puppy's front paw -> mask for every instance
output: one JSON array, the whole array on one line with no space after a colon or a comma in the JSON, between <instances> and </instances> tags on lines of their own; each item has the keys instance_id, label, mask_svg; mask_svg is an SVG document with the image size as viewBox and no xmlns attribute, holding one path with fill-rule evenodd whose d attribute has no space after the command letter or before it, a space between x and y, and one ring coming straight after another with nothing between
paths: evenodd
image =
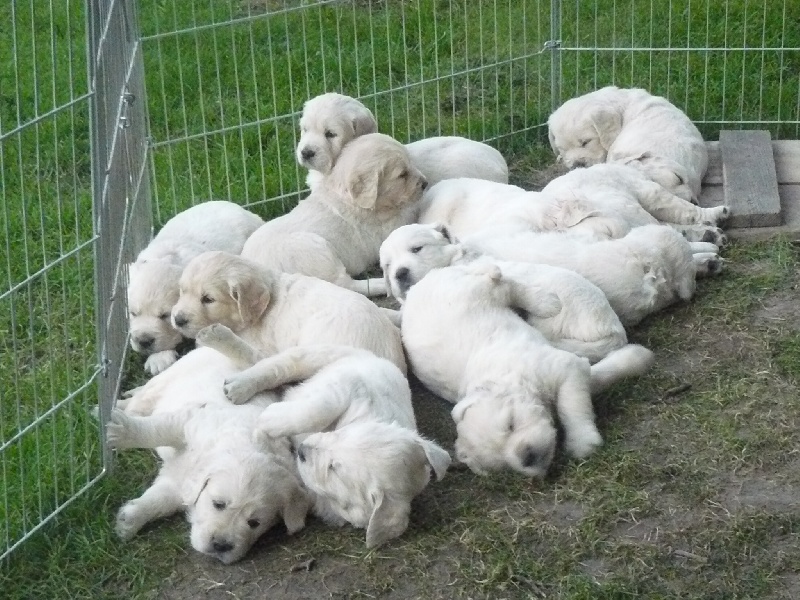
<instances>
[{"instance_id":1,"label":"puppy's front paw","mask_svg":"<svg viewBox=\"0 0 800 600\"><path fill-rule=\"evenodd\" d=\"M576 431L567 433L565 443L567 452L572 456L579 459L586 458L598 449L602 444L602 437L594 425L587 425Z\"/></svg>"},{"instance_id":2,"label":"puppy's front paw","mask_svg":"<svg viewBox=\"0 0 800 600\"><path fill-rule=\"evenodd\" d=\"M162 372L177 361L178 355L175 350L164 350L166 351L157 352L149 355L145 362L145 370L153 375L156 375Z\"/></svg>"},{"instance_id":3,"label":"puppy's front paw","mask_svg":"<svg viewBox=\"0 0 800 600\"><path fill-rule=\"evenodd\" d=\"M250 400L259 390L254 388L247 379L240 376L234 376L224 380L223 391L230 402L234 404L243 404Z\"/></svg>"},{"instance_id":4,"label":"puppy's front paw","mask_svg":"<svg viewBox=\"0 0 800 600\"><path fill-rule=\"evenodd\" d=\"M116 518L115 530L119 538L124 541L130 540L141 528L145 524L142 520L140 512L135 501L130 501L121 507Z\"/></svg>"},{"instance_id":5,"label":"puppy's front paw","mask_svg":"<svg viewBox=\"0 0 800 600\"><path fill-rule=\"evenodd\" d=\"M213 347L217 344L224 341L229 338L234 336L233 332L226 326L220 323L214 323L200 330L196 336L196 342L201 345L206 346Z\"/></svg>"},{"instance_id":6,"label":"puppy's front paw","mask_svg":"<svg viewBox=\"0 0 800 600\"><path fill-rule=\"evenodd\" d=\"M109 445L114 448L122 449L131 447L132 439L131 428L132 422L131 418L118 408L114 408L111 413L109 421L106 426L106 438Z\"/></svg>"}]
</instances>

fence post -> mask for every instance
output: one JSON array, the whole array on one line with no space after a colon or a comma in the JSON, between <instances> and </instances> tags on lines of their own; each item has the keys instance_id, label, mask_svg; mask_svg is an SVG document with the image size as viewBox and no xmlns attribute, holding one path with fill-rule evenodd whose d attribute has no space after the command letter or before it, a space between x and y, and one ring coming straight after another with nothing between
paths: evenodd
<instances>
[{"instance_id":1,"label":"fence post","mask_svg":"<svg viewBox=\"0 0 800 600\"><path fill-rule=\"evenodd\" d=\"M111 457L105 442L105 427L114 399L119 395L127 347L126 265L149 240L152 224L149 183L146 170L148 147L143 62L134 2L129 0L87 0L89 77L91 93L91 154L93 209L93 226L96 239L95 252L96 313L98 357L102 370L98 385L98 401L102 436L104 468L111 468Z\"/></svg>"},{"instance_id":2,"label":"fence post","mask_svg":"<svg viewBox=\"0 0 800 600\"><path fill-rule=\"evenodd\" d=\"M550 38L549 45L551 52L551 112L553 112L560 106L561 100L561 89L560 50L561 42L560 38L561 28L561 0L551 0Z\"/></svg>"}]
</instances>

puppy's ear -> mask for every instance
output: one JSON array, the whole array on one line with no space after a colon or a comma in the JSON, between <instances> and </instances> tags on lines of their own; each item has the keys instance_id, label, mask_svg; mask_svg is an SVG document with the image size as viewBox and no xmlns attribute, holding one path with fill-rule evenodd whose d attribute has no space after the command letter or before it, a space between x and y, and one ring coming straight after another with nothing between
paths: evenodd
<instances>
[{"instance_id":1,"label":"puppy's ear","mask_svg":"<svg viewBox=\"0 0 800 600\"><path fill-rule=\"evenodd\" d=\"M374 116L370 110L363 106L363 110L357 111L352 120L352 125L355 137L371 133L376 133L378 130L377 123Z\"/></svg>"},{"instance_id":2,"label":"puppy's ear","mask_svg":"<svg viewBox=\"0 0 800 600\"><path fill-rule=\"evenodd\" d=\"M250 323L260 320L267 308L271 298L272 279L270 274L270 279L254 278L244 280L237 278L228 279L229 296L236 302L239 315L243 322Z\"/></svg>"},{"instance_id":3,"label":"puppy's ear","mask_svg":"<svg viewBox=\"0 0 800 600\"><path fill-rule=\"evenodd\" d=\"M366 209L371 209L375 207L378 199L378 190L381 174L377 170L373 169L366 170L362 167L354 170L348 175L347 186L347 191L351 199L356 206Z\"/></svg>"},{"instance_id":4,"label":"puppy's ear","mask_svg":"<svg viewBox=\"0 0 800 600\"><path fill-rule=\"evenodd\" d=\"M366 542L367 548L373 548L381 545L403 533L407 527L409 519L410 503L388 498L383 491L376 491L371 493L376 500L375 507L368 523L366 534Z\"/></svg>"},{"instance_id":5,"label":"puppy's ear","mask_svg":"<svg viewBox=\"0 0 800 600\"><path fill-rule=\"evenodd\" d=\"M592 124L598 135L601 146L607 151L613 143L622 128L622 116L619 110L612 106L608 105L604 105L592 113L590 118Z\"/></svg>"},{"instance_id":6,"label":"puppy's ear","mask_svg":"<svg viewBox=\"0 0 800 600\"><path fill-rule=\"evenodd\" d=\"M468 408L475 403L476 400L474 398L466 397L455 405L451 412L451 415L455 423L458 424L462 420L465 413Z\"/></svg>"},{"instance_id":7,"label":"puppy's ear","mask_svg":"<svg viewBox=\"0 0 800 600\"><path fill-rule=\"evenodd\" d=\"M420 443L423 449L428 462L433 469L437 480L441 480L444 476L451 462L451 458L448 452L433 442L420 437Z\"/></svg>"},{"instance_id":8,"label":"puppy's ear","mask_svg":"<svg viewBox=\"0 0 800 600\"><path fill-rule=\"evenodd\" d=\"M282 517L288 533L293 534L305 527L306 516L312 505L312 501L304 490L296 477L288 471L285 471L285 480L283 494L283 504L280 511Z\"/></svg>"},{"instance_id":9,"label":"puppy's ear","mask_svg":"<svg viewBox=\"0 0 800 600\"><path fill-rule=\"evenodd\" d=\"M442 223L436 223L433 228L440 233L448 243L453 243L453 239L446 225Z\"/></svg>"}]
</instances>

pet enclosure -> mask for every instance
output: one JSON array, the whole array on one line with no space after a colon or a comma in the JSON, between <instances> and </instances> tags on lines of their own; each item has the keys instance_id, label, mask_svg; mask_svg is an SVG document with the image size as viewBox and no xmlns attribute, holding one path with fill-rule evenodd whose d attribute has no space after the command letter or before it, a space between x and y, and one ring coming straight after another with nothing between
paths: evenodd
<instances>
[{"instance_id":1,"label":"pet enclosure","mask_svg":"<svg viewBox=\"0 0 800 600\"><path fill-rule=\"evenodd\" d=\"M329 90L359 97L376 115L380 130L406 142L433 135L461 135L491 143L504 153L512 167L553 160L546 142L546 117L562 100L608 84L644 87L682 106L710 140L723 128L767 128L775 138L797 138L800 131L800 11L791 0L572 0L394 0L66 0L56 3L14 0L0 8L0 226L6 238L0 252L6 283L0 297L3 384L0 388L0 460L3 492L0 504L4 557L101 478L111 465L93 409L98 402L101 424L122 387L128 358L123 268L147 242L153 230L178 211L205 199L233 199L268 218L286 211L302 194L305 174L294 161L298 116L304 100Z\"/></svg>"}]
</instances>

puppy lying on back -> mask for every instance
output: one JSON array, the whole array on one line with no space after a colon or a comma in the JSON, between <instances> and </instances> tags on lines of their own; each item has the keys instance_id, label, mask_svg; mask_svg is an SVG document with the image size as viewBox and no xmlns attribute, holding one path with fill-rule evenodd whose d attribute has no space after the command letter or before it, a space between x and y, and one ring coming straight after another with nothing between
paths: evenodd
<instances>
[{"instance_id":1,"label":"puppy lying on back","mask_svg":"<svg viewBox=\"0 0 800 600\"><path fill-rule=\"evenodd\" d=\"M253 432L258 415L279 396L273 393L261 393L243 406L229 404L222 391L223 380L237 372L236 362L210 348L197 348L183 357L170 369L156 376L126 401L119 401L107 426L107 440L115 448L155 448L163 461L158 474L150 487L138 498L128 502L118 511L116 530L121 539L129 539L149 522L185 510L191 526L191 543L195 550L231 564L243 557L258 538L281 519L290 534L303 528L311 502L301 484L295 468L288 438L254 440Z\"/></svg>"},{"instance_id":2,"label":"puppy lying on back","mask_svg":"<svg viewBox=\"0 0 800 600\"><path fill-rule=\"evenodd\" d=\"M392 362L405 374L406 367L399 331L382 310L364 296L316 278L273 271L245 258L222 252L210 252L197 257L188 264L180 280L180 297L172 312L173 325L185 336L194 338L201 329L215 323L222 323L266 355L271 355L294 346L326 344L350 346L365 349Z\"/></svg>"},{"instance_id":3,"label":"puppy lying on back","mask_svg":"<svg viewBox=\"0 0 800 600\"><path fill-rule=\"evenodd\" d=\"M357 99L336 93L326 93L306 101L300 123L301 135L296 152L298 163L309 170L307 184L313 189L325 174L329 173L345 145L360 135L377 132L377 123L371 111ZM444 179L467 176L508 183L508 168L505 160L497 150L486 144L456 136L440 136L423 139L406 145L412 161L423 174L431 185Z\"/></svg>"},{"instance_id":4,"label":"puppy lying on back","mask_svg":"<svg viewBox=\"0 0 800 600\"><path fill-rule=\"evenodd\" d=\"M433 269L480 261L490 262L499 268L505 280L509 282L512 304L521 311L526 321L544 335L554 347L569 351L595 362L628 343L624 328L602 291L583 277L570 270L541 264L501 261L467 248L451 237L445 226L436 225L412 224L396 229L381 246L381 265L389 288L393 296L402 302L409 289Z\"/></svg>"},{"instance_id":5,"label":"puppy lying on back","mask_svg":"<svg viewBox=\"0 0 800 600\"><path fill-rule=\"evenodd\" d=\"M686 114L663 97L654 96L642 89L625 89L609 86L564 102L548 119L550 142L553 150L568 168L584 166L641 156L646 153L651 157L662 157L680 165L686 174L686 183L691 190L692 200L696 201L700 194L702 181L708 166L708 153L702 135ZM643 170L650 171L646 160ZM655 165L655 172L661 167Z\"/></svg>"},{"instance_id":6,"label":"puppy lying on back","mask_svg":"<svg viewBox=\"0 0 800 600\"><path fill-rule=\"evenodd\" d=\"M496 266L474 263L433 270L409 289L403 308L402 333L412 370L427 387L455 405L452 414L457 425L456 456L478 474L507 467L529 476L542 477L547 471L556 450L556 433L552 413L556 411L565 433L566 451L573 456L584 459L603 443L594 421L591 395L623 377L643 373L652 363L652 352L640 346L629 345L613 352L590 368L588 360L550 345L539 332L522 321L513 310L512 287Z\"/></svg>"},{"instance_id":7,"label":"puppy lying on back","mask_svg":"<svg viewBox=\"0 0 800 600\"><path fill-rule=\"evenodd\" d=\"M291 211L264 224L246 241L241 255L272 269L289 273L299 273L320 278L363 294L372 296L386 293L381 279L355 280L351 277L360 274L377 263L380 244L393 229L414 219L414 208L427 184L420 171L411 164L408 153L400 143L385 135L375 133L361 136L346 145L334 167L314 188L311 194Z\"/></svg>"},{"instance_id":8,"label":"puppy lying on back","mask_svg":"<svg viewBox=\"0 0 800 600\"><path fill-rule=\"evenodd\" d=\"M300 383L284 392L283 401L268 406L257 419L256 431L270 437L293 436L296 445L297 467L304 482L316 497L315 512L328 522L339 525L345 522L366 530L367 547L377 546L401 534L407 527L411 502L429 483L432 468L438 480L442 478L450 462L450 456L437 445L418 435L411 402L411 393L405 376L390 362L364 350L340 346L312 346L291 348L267 359L224 326L215 325L201 331L197 340L228 355L247 356L250 367L227 379L224 390L229 399L239 403L261 390Z\"/></svg>"},{"instance_id":9,"label":"puppy lying on back","mask_svg":"<svg viewBox=\"0 0 800 600\"><path fill-rule=\"evenodd\" d=\"M181 334L172 327L170 320L171 310L178 298L178 281L184 266L196 255L209 250L222 250L238 254L249 236L264 222L261 218L238 205L228 201L211 201L196 205L176 215L165 224L147 247L138 256L136 261L129 265L129 280L127 291L131 345L135 351L149 356L144 364L147 371L155 375L170 366L177 358L175 348L182 340Z\"/></svg>"}]
</instances>

